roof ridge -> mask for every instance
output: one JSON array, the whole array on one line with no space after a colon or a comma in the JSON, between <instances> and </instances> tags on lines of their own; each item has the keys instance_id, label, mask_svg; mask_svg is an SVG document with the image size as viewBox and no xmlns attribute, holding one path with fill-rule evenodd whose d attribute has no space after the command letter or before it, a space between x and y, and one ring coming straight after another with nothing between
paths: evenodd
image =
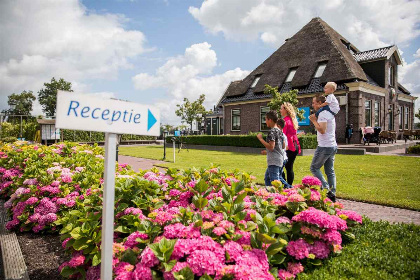
<instances>
[{"instance_id":1,"label":"roof ridge","mask_svg":"<svg viewBox=\"0 0 420 280\"><path fill-rule=\"evenodd\" d=\"M394 45L396 44L384 47L374 49L363 51L361 51L354 54L358 54L371 51L379 50L389 48L391 48L397 45Z\"/></svg>"},{"instance_id":2,"label":"roof ridge","mask_svg":"<svg viewBox=\"0 0 420 280\"><path fill-rule=\"evenodd\" d=\"M322 29L326 35L330 40L334 47L339 54L341 59L343 60L345 65L346 65L348 71L352 73L355 77L356 76L358 75L354 72L353 71L345 58L342 53L338 48L338 47L331 36L327 32L323 23L328 24L322 20L322 19L318 17L316 20L320 25ZM356 62L357 64L357 61Z\"/></svg>"}]
</instances>

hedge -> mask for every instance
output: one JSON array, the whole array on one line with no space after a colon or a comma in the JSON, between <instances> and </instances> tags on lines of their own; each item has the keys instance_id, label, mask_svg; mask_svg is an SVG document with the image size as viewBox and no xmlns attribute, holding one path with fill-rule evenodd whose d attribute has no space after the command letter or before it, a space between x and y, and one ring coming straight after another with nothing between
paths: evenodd
<instances>
[{"instance_id":1,"label":"hedge","mask_svg":"<svg viewBox=\"0 0 420 280\"><path fill-rule=\"evenodd\" d=\"M83 142L92 142L105 141L105 133L101 132L96 132L68 130L63 129L61 132L63 136L64 141ZM152 136L144 136L128 134L123 134L122 136L122 140L151 140L156 138Z\"/></svg>"},{"instance_id":2,"label":"hedge","mask_svg":"<svg viewBox=\"0 0 420 280\"><path fill-rule=\"evenodd\" d=\"M411 154L420 154L420 144L416 144L415 146L412 146L408 148L407 152Z\"/></svg>"},{"instance_id":3,"label":"hedge","mask_svg":"<svg viewBox=\"0 0 420 280\"><path fill-rule=\"evenodd\" d=\"M199 145L222 146L250 147L258 148L262 148L262 145L255 135L194 135L192 136L185 136L177 137L177 144L180 140L186 144ZM306 135L302 136L298 136L299 142L302 149L315 149L317 146L317 140L316 135ZM166 137L166 142L168 143L172 142L172 136Z\"/></svg>"},{"instance_id":4,"label":"hedge","mask_svg":"<svg viewBox=\"0 0 420 280\"><path fill-rule=\"evenodd\" d=\"M3 122L1 125L1 133L0 138L3 139L13 137L17 138L20 137L21 126L19 122L14 124L7 122ZM35 135L38 128L38 123L36 122L29 121L23 120L22 125L22 138L25 138L25 140L33 141L35 139Z\"/></svg>"}]
</instances>

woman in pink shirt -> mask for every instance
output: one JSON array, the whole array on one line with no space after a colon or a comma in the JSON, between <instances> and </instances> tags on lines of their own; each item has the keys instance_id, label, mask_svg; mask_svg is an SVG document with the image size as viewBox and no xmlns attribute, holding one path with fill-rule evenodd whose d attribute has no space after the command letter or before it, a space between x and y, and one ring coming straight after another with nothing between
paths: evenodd
<instances>
[{"instance_id":1,"label":"woman in pink shirt","mask_svg":"<svg viewBox=\"0 0 420 280\"><path fill-rule=\"evenodd\" d=\"M288 184L293 185L294 177L293 165L296 157L301 151L301 150L297 135L298 123L295 111L292 104L286 102L281 106L280 113L283 118L284 118L285 124L283 131L287 138L287 144L288 144L286 152L288 159L287 163L285 164L287 179Z\"/></svg>"}]
</instances>

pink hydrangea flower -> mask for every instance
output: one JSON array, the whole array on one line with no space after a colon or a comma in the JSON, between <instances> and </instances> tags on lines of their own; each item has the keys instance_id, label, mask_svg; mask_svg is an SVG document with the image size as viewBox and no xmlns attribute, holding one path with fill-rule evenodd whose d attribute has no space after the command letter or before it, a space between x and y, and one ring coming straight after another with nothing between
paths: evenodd
<instances>
[{"instance_id":1,"label":"pink hydrangea flower","mask_svg":"<svg viewBox=\"0 0 420 280\"><path fill-rule=\"evenodd\" d=\"M323 259L327 258L330 252L329 246L324 242L322 241L315 241L313 245L310 248L310 253L315 255L316 258Z\"/></svg>"},{"instance_id":2,"label":"pink hydrangea flower","mask_svg":"<svg viewBox=\"0 0 420 280\"><path fill-rule=\"evenodd\" d=\"M145 240L148 239L148 235L144 233L138 232L138 231L133 233L128 236L126 242L123 244L126 246L132 248L138 244L140 243L136 241L137 238Z\"/></svg>"},{"instance_id":3,"label":"pink hydrangea flower","mask_svg":"<svg viewBox=\"0 0 420 280\"><path fill-rule=\"evenodd\" d=\"M305 199L302 195L298 194L293 194L288 197L288 201L293 202L301 202L305 201Z\"/></svg>"},{"instance_id":4,"label":"pink hydrangea flower","mask_svg":"<svg viewBox=\"0 0 420 280\"><path fill-rule=\"evenodd\" d=\"M27 206L28 205L32 205L38 202L39 201L37 197L31 197L25 202Z\"/></svg>"},{"instance_id":5,"label":"pink hydrangea flower","mask_svg":"<svg viewBox=\"0 0 420 280\"><path fill-rule=\"evenodd\" d=\"M288 280L295 279L295 275L285 270L281 269L278 272L278 278L282 280Z\"/></svg>"},{"instance_id":6,"label":"pink hydrangea flower","mask_svg":"<svg viewBox=\"0 0 420 280\"><path fill-rule=\"evenodd\" d=\"M141 254L141 260L140 264L145 267L153 267L159 264L159 260L157 258L154 254L152 250L148 247L146 247Z\"/></svg>"},{"instance_id":7,"label":"pink hydrangea flower","mask_svg":"<svg viewBox=\"0 0 420 280\"><path fill-rule=\"evenodd\" d=\"M211 275L215 275L218 271L222 269L223 265L222 263L224 260L219 259L215 253L211 251L207 250L196 250L190 254L187 259L188 265L196 276L201 276L205 274Z\"/></svg>"},{"instance_id":8,"label":"pink hydrangea flower","mask_svg":"<svg viewBox=\"0 0 420 280\"><path fill-rule=\"evenodd\" d=\"M152 280L152 272L150 268L139 263L138 263L133 273L133 280Z\"/></svg>"},{"instance_id":9,"label":"pink hydrangea flower","mask_svg":"<svg viewBox=\"0 0 420 280\"><path fill-rule=\"evenodd\" d=\"M339 210L337 214L340 216L340 215L344 215L347 216L348 219L358 222L360 224L362 224L362 216L360 215L356 212L349 210Z\"/></svg>"},{"instance_id":10,"label":"pink hydrangea flower","mask_svg":"<svg viewBox=\"0 0 420 280\"><path fill-rule=\"evenodd\" d=\"M309 254L310 246L304 239L300 239L296 241L290 241L287 246L286 249L289 254L299 260L306 258Z\"/></svg>"},{"instance_id":11,"label":"pink hydrangea flower","mask_svg":"<svg viewBox=\"0 0 420 280\"><path fill-rule=\"evenodd\" d=\"M241 245L236 242L232 241L227 241L224 246L225 251L227 252L230 258L227 262L237 261L241 255L243 251L243 249Z\"/></svg>"},{"instance_id":12,"label":"pink hydrangea flower","mask_svg":"<svg viewBox=\"0 0 420 280\"><path fill-rule=\"evenodd\" d=\"M329 230L329 229L323 234L322 239L330 243L331 244L341 245L342 241L342 239L341 235L338 231L334 230Z\"/></svg>"},{"instance_id":13,"label":"pink hydrangea flower","mask_svg":"<svg viewBox=\"0 0 420 280\"><path fill-rule=\"evenodd\" d=\"M222 227L215 227L212 232L216 235L219 236L223 235L224 234L228 232Z\"/></svg>"},{"instance_id":14,"label":"pink hydrangea flower","mask_svg":"<svg viewBox=\"0 0 420 280\"><path fill-rule=\"evenodd\" d=\"M293 274L294 275L296 275L304 271L304 268L302 264L298 262L297 263L289 262L287 266L287 271Z\"/></svg>"},{"instance_id":15,"label":"pink hydrangea flower","mask_svg":"<svg viewBox=\"0 0 420 280\"><path fill-rule=\"evenodd\" d=\"M80 266L84 263L85 259L85 256L81 253L75 253L72 258L68 263L69 267L75 267Z\"/></svg>"},{"instance_id":16,"label":"pink hydrangea flower","mask_svg":"<svg viewBox=\"0 0 420 280\"><path fill-rule=\"evenodd\" d=\"M288 218L284 216L280 216L280 217L276 219L276 224L291 224L291 220Z\"/></svg>"},{"instance_id":17,"label":"pink hydrangea flower","mask_svg":"<svg viewBox=\"0 0 420 280\"><path fill-rule=\"evenodd\" d=\"M314 186L314 185L318 186L322 186L322 185L321 181L317 178L312 176L305 176L302 180L302 184L308 185L310 186Z\"/></svg>"},{"instance_id":18,"label":"pink hydrangea flower","mask_svg":"<svg viewBox=\"0 0 420 280\"><path fill-rule=\"evenodd\" d=\"M310 192L311 190L311 195L310 200L313 201L319 201L321 198L321 196L319 192L315 190L311 189Z\"/></svg>"},{"instance_id":19,"label":"pink hydrangea flower","mask_svg":"<svg viewBox=\"0 0 420 280\"><path fill-rule=\"evenodd\" d=\"M311 207L306 210L301 212L297 215L292 218L293 221L297 222L299 221L317 225L321 228L325 229L346 230L347 226L346 222L340 218L334 215L331 215L326 212Z\"/></svg>"}]
</instances>

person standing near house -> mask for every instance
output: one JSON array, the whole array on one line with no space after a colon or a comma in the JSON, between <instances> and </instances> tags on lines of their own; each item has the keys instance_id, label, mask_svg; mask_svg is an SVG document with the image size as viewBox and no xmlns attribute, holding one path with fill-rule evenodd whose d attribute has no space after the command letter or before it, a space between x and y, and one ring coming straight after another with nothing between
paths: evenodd
<instances>
[{"instance_id":1,"label":"person standing near house","mask_svg":"<svg viewBox=\"0 0 420 280\"><path fill-rule=\"evenodd\" d=\"M278 117L275 111L266 112L265 121L270 130L267 136L267 141L264 140L261 133L258 134L257 137L262 144L266 147L267 152L267 167L265 175L265 186L272 186L271 182L276 180L280 180L281 176L281 169L283 165L283 159L281 149L285 147L284 136L280 129L276 125Z\"/></svg>"},{"instance_id":2,"label":"person standing near house","mask_svg":"<svg viewBox=\"0 0 420 280\"><path fill-rule=\"evenodd\" d=\"M280 111L281 116L284 118L285 124L283 130L283 132L287 138L288 145L286 152L288 160L285 165L286 173L286 179L288 184L293 185L294 177L293 165L297 155L301 152L301 148L298 139L297 135L298 123L293 105L287 102L281 106Z\"/></svg>"},{"instance_id":3,"label":"person standing near house","mask_svg":"<svg viewBox=\"0 0 420 280\"><path fill-rule=\"evenodd\" d=\"M318 146L315 152L310 169L313 175L319 179L322 184L322 188L328 190L327 196L335 203L336 183L336 178L334 168L335 155L337 151L337 146L335 134L336 125L335 121L335 117L330 111L325 110L320 112L317 119L315 114L310 115L309 118L314 125L317 132L317 138ZM325 96L315 96L312 101L312 106L316 112L326 100ZM320 169L323 165L326 174L328 182L325 179Z\"/></svg>"}]
</instances>

